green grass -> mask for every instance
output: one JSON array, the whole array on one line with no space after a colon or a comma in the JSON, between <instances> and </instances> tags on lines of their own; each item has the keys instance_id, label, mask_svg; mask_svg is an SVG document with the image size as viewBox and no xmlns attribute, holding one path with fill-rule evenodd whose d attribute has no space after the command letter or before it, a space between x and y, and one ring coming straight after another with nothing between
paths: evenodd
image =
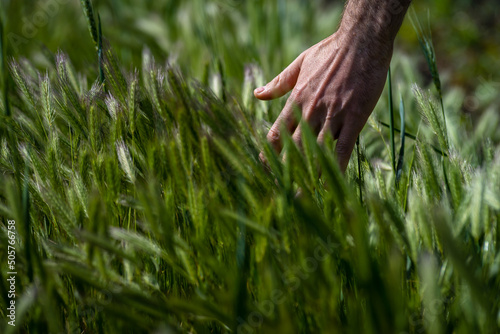
<instances>
[{"instance_id":1,"label":"green grass","mask_svg":"<svg viewBox=\"0 0 500 334\"><path fill-rule=\"evenodd\" d=\"M280 110L283 100L268 105L251 98L251 91L291 58L302 45L288 46L283 42L292 35L293 20L303 19L304 13L292 14L297 7L312 12L322 11L317 3L270 1L243 2L217 1L218 7L205 6L194 0L153 5L173 21L171 29L143 28L159 39L164 33L166 40L136 53L113 38L114 27L106 23L106 6L86 10L87 19L94 15L94 27L79 37L90 55L86 67L60 51L45 68L17 56L9 61L1 89L9 94L0 105L0 291L0 331L7 333L294 333L495 333L500 325L499 306L500 136L497 100L484 98L486 110L473 126L455 103L461 94L452 88L436 95L414 83L412 59L399 53L394 56L391 81L402 102L391 123L401 121L399 141L393 124L390 130L379 124L388 123L388 101L383 97L362 134L345 176L338 170L330 137L321 148L308 127L304 127L304 152L299 150L288 135L284 139L285 162L265 143L266 128ZM17 327L7 325L7 219L16 220ZM194 40L177 46L193 59L172 57L173 41L185 36L204 42L197 53ZM208 20L206 26L179 24L175 13ZM321 37L321 20L298 24ZM232 36L224 32L242 17L241 32ZM265 170L257 157L263 149L271 168ZM117 15L132 15L133 6L122 6ZM222 8L233 8L217 20L212 15ZM169 49L159 59L159 44ZM131 31L130 40L146 32ZM319 17L335 17L335 9ZM400 146L399 158L395 156L395 144ZM237 50L231 42L248 49ZM413 57L423 57L416 48Z\"/></svg>"}]
</instances>

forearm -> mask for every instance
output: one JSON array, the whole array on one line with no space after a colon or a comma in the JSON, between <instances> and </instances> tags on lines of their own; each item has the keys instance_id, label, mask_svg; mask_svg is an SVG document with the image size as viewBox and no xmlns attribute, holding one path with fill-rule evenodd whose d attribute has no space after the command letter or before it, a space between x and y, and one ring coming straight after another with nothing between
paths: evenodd
<instances>
[{"instance_id":1,"label":"forearm","mask_svg":"<svg viewBox=\"0 0 500 334\"><path fill-rule=\"evenodd\" d=\"M377 42L382 45L392 46L395 37L400 28L408 8L412 0L348 0L344 12L341 24L339 30L351 38L372 43Z\"/></svg>"}]
</instances>

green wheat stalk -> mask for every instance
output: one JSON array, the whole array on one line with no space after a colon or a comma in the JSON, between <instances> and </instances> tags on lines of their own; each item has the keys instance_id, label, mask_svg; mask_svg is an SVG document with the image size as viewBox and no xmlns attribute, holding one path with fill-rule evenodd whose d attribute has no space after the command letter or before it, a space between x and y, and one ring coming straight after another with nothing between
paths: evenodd
<instances>
[{"instance_id":1,"label":"green wheat stalk","mask_svg":"<svg viewBox=\"0 0 500 334\"><path fill-rule=\"evenodd\" d=\"M80 0L84 14L86 19L89 32L94 43L97 52L99 49L99 36L98 31L95 20L95 16L94 11L91 0Z\"/></svg>"},{"instance_id":2,"label":"green wheat stalk","mask_svg":"<svg viewBox=\"0 0 500 334\"><path fill-rule=\"evenodd\" d=\"M441 82L439 74L437 67L436 55L431 36L429 12L427 20L429 26L424 30L413 7L412 7L409 14L410 20L417 34L420 46L423 52L429 68L433 81L435 87L437 91L440 102L443 121L445 130L447 131L446 119Z\"/></svg>"},{"instance_id":3,"label":"green wheat stalk","mask_svg":"<svg viewBox=\"0 0 500 334\"><path fill-rule=\"evenodd\" d=\"M401 122L400 139L401 145L400 143L400 148L397 166L396 169L396 184L399 184L402 174L404 160L405 144L405 108L403 98L401 94L400 99L400 118Z\"/></svg>"},{"instance_id":4,"label":"green wheat stalk","mask_svg":"<svg viewBox=\"0 0 500 334\"><path fill-rule=\"evenodd\" d=\"M391 70L389 66L388 75L388 103L389 107L390 125L390 132L391 152L392 166L394 171L396 171L396 166L395 145L395 141L394 118L393 96L392 89L392 81Z\"/></svg>"}]
</instances>

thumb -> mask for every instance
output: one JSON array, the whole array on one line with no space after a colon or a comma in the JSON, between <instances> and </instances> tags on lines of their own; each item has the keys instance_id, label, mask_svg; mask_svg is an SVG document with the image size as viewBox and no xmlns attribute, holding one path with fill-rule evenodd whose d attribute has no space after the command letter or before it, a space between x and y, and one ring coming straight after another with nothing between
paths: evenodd
<instances>
[{"instance_id":1,"label":"thumb","mask_svg":"<svg viewBox=\"0 0 500 334\"><path fill-rule=\"evenodd\" d=\"M294 88L298 78L304 56L302 53L298 58L293 61L287 68L270 82L266 86L255 89L254 93L255 97L261 100L269 100L274 99L280 97L284 95Z\"/></svg>"}]
</instances>

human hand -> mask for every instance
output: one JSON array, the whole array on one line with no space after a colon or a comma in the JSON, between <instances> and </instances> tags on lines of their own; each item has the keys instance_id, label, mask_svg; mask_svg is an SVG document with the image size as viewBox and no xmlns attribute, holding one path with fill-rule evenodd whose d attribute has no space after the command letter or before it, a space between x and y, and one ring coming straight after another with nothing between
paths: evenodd
<instances>
[{"instance_id":1,"label":"human hand","mask_svg":"<svg viewBox=\"0 0 500 334\"><path fill-rule=\"evenodd\" d=\"M303 119L307 122L318 137L318 142L321 144L329 131L336 140L336 153L341 170L345 171L357 138L374 108L383 90L392 54L392 42L366 38L366 34L358 32L339 30L339 31L305 51L280 74L265 86L255 90L253 95L262 100L271 100L292 92L279 116L267 135L267 139L278 153L282 150L281 133L282 126L292 133L292 137L295 143L300 146L302 133L301 127L294 114L294 108L301 110ZM261 152L261 160L265 160Z\"/></svg>"}]
</instances>

